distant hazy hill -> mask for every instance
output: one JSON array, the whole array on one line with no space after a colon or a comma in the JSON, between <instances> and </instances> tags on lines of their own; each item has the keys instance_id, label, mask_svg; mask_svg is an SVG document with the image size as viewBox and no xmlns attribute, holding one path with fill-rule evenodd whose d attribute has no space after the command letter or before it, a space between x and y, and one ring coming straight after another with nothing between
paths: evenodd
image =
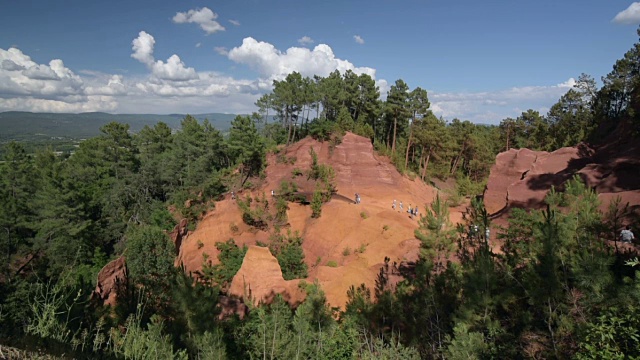
<instances>
[{"instance_id":1,"label":"distant hazy hill","mask_svg":"<svg viewBox=\"0 0 640 360\"><path fill-rule=\"evenodd\" d=\"M111 114L98 112L74 114L68 113L39 113L10 111L12 112L0 112L0 142L12 139L19 140L25 140L43 137L89 138L98 135L100 127L112 121L129 124L132 132L137 132L146 125L152 126L159 122L164 122L174 129L179 129L181 120L186 116L182 114L159 115L153 114ZM225 132L230 128L231 121L235 118L236 114L210 113L208 114L197 114L191 115L200 121L207 119L218 130Z\"/></svg>"}]
</instances>

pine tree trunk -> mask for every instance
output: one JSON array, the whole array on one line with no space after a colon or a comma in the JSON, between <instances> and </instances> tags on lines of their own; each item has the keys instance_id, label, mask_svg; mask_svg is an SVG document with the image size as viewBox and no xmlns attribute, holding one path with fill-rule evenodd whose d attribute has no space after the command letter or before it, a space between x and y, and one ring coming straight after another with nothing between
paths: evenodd
<instances>
[{"instance_id":1,"label":"pine tree trunk","mask_svg":"<svg viewBox=\"0 0 640 360\"><path fill-rule=\"evenodd\" d=\"M393 136L392 151L392 155L395 154L396 142L397 123L397 117L398 116L394 117L394 123Z\"/></svg>"},{"instance_id":2,"label":"pine tree trunk","mask_svg":"<svg viewBox=\"0 0 640 360\"><path fill-rule=\"evenodd\" d=\"M426 174L427 169L429 162L431 154L431 150L429 150L429 151L425 160L425 161L422 174L422 180L424 181Z\"/></svg>"},{"instance_id":3,"label":"pine tree trunk","mask_svg":"<svg viewBox=\"0 0 640 360\"><path fill-rule=\"evenodd\" d=\"M464 142L462 148L459 153L456 157L452 166L450 174L453 175L457 169L459 161L466 147L466 145Z\"/></svg>"},{"instance_id":4,"label":"pine tree trunk","mask_svg":"<svg viewBox=\"0 0 640 360\"><path fill-rule=\"evenodd\" d=\"M411 145L412 140L412 136L413 122L410 127L410 132L408 140L406 152L405 157L405 161L404 170L406 171L408 165L409 153Z\"/></svg>"},{"instance_id":5,"label":"pine tree trunk","mask_svg":"<svg viewBox=\"0 0 640 360\"><path fill-rule=\"evenodd\" d=\"M421 169L423 165L424 151L424 146L421 147L420 157L418 163L418 170L420 174L422 173ZM415 154L415 149L414 151L414 156ZM414 160L411 161L415 161L415 158Z\"/></svg>"},{"instance_id":6,"label":"pine tree trunk","mask_svg":"<svg viewBox=\"0 0 640 360\"><path fill-rule=\"evenodd\" d=\"M287 113L286 117L288 125L288 130L287 143L287 147L290 143L292 130L292 122L287 109Z\"/></svg>"},{"instance_id":7,"label":"pine tree trunk","mask_svg":"<svg viewBox=\"0 0 640 360\"><path fill-rule=\"evenodd\" d=\"M389 127L387 130L387 148L391 147L391 130Z\"/></svg>"}]
</instances>

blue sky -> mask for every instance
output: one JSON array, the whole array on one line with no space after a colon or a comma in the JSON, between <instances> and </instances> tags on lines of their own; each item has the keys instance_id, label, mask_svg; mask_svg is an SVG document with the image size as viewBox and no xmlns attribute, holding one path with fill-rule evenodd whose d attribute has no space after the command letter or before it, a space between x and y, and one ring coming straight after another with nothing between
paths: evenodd
<instances>
[{"instance_id":1,"label":"blue sky","mask_svg":"<svg viewBox=\"0 0 640 360\"><path fill-rule=\"evenodd\" d=\"M307 75L327 75L330 71L351 69L374 76L383 94L398 77L404 79L411 88L419 86L428 90L434 112L448 119L457 118L492 124L531 108L545 113L583 71L597 79L611 71L612 66L637 40L636 30L640 21L640 2L614 0L512 1L447 1L443 0L381 1L271 1L249 0L221 1L86 1L16 1L0 0L0 111L15 110L63 112L105 111L115 113L192 113L215 112L247 113L255 110L253 104L259 95L270 90L271 82L295 70Z\"/></svg>"}]
</instances>

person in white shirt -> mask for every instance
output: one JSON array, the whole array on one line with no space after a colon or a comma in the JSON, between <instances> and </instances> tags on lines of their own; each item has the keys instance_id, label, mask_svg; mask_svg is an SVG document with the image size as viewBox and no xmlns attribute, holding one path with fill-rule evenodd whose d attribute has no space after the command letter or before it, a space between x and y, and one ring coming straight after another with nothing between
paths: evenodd
<instances>
[{"instance_id":1,"label":"person in white shirt","mask_svg":"<svg viewBox=\"0 0 640 360\"><path fill-rule=\"evenodd\" d=\"M632 243L634 239L635 238L633 233L630 229L630 226L628 225L627 224L626 228L621 231L620 236L622 242L627 243Z\"/></svg>"}]
</instances>

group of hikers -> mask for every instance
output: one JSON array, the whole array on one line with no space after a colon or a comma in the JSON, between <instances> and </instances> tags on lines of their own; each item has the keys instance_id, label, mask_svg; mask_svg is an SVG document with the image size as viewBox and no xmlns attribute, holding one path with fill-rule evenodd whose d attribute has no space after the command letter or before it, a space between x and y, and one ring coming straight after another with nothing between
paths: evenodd
<instances>
[{"instance_id":1,"label":"group of hikers","mask_svg":"<svg viewBox=\"0 0 640 360\"><path fill-rule=\"evenodd\" d=\"M469 237L472 238L479 238L480 236L480 230L479 226L476 224L474 225L470 225L469 228ZM487 225L485 228L485 237L486 241L490 241L490 229Z\"/></svg>"},{"instance_id":2,"label":"group of hikers","mask_svg":"<svg viewBox=\"0 0 640 360\"><path fill-rule=\"evenodd\" d=\"M418 206L414 207L411 206L411 203L407 211L410 215L412 219L418 216ZM402 201L399 202L399 207L397 206L397 202L394 198L392 205L392 209L394 209L399 208L399 212L404 210L404 206Z\"/></svg>"}]
</instances>

